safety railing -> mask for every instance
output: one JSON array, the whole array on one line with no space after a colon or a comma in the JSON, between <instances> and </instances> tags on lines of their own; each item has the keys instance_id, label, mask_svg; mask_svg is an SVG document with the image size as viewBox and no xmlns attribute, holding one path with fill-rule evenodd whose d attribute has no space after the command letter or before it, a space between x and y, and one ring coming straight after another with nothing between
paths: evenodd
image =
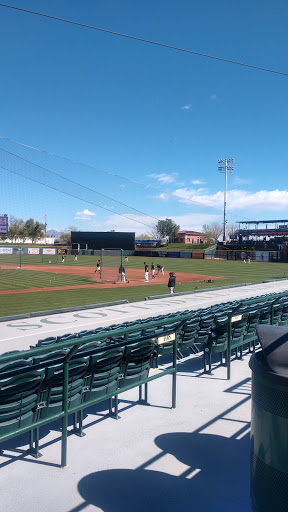
<instances>
[{"instance_id":1,"label":"safety railing","mask_svg":"<svg viewBox=\"0 0 288 512\"><path fill-rule=\"evenodd\" d=\"M24 433L30 432L30 453L36 458L40 456L39 447L39 428L56 420L62 419L61 450L61 467L66 467L67 460L68 415L74 414L74 433L82 436L82 418L83 410L102 401L109 399L109 411L111 412L112 397L115 397L116 404L115 409L118 405L117 399L118 395L133 388L139 387L139 399L142 400L142 386L145 385L145 401L147 404L147 383L170 374L172 375L172 408L176 408L177 345L183 327L192 314L185 313L161 320L156 320L134 325L130 327L120 327L112 332L103 332L52 344L45 347L39 347L24 351L0 356L0 365L14 362L35 356L46 355L55 351L69 349L62 362L63 377L62 411L40 420L33 421L28 425L19 427L10 432L0 435L0 443ZM69 369L72 362L78 357L85 358L85 351L78 356L76 355L83 344L88 351L88 343L100 342L110 337L116 338L122 336L139 332L139 326L145 334L145 329L161 328L163 326L168 326L159 336L151 334L140 336L127 341L123 341L93 349L93 356L100 353L112 351L116 348L126 347L133 344L153 339L157 342L158 338L161 337L160 343L173 342L172 362L171 366L137 382L122 387L107 393L102 396L81 403L74 407L69 407ZM31 367L11 370L0 373L0 381L9 377L31 371ZM52 361L33 365L33 369L48 368L56 364ZM77 412L80 413L79 425L77 426ZM1 431L1 404L0 406L0 433ZM169 324L173 324L173 328L169 328ZM114 411L117 418L118 411ZM38 405L42 407L43 403Z\"/></svg>"}]
</instances>

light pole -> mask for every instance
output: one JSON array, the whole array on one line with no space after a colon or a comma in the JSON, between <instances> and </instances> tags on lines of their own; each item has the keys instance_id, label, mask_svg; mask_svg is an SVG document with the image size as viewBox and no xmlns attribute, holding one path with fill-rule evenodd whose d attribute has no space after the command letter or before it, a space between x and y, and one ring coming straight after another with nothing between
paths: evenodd
<instances>
[{"instance_id":1,"label":"light pole","mask_svg":"<svg viewBox=\"0 0 288 512\"><path fill-rule=\"evenodd\" d=\"M45 243L46 245L47 231L47 218L46 213L44 217L45 223Z\"/></svg>"},{"instance_id":2,"label":"light pole","mask_svg":"<svg viewBox=\"0 0 288 512\"><path fill-rule=\"evenodd\" d=\"M218 171L225 174L225 178L224 199L224 214L223 235L223 242L226 241L226 226L227 222L226 218L227 196L227 174L232 172L234 169L234 159L232 158L225 158L223 159L218 159Z\"/></svg>"}]
</instances>

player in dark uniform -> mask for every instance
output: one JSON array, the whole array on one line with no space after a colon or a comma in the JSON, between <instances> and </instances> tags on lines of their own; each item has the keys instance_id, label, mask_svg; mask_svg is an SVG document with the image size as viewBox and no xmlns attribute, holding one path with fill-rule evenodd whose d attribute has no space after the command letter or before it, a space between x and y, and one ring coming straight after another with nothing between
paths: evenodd
<instances>
[{"instance_id":1,"label":"player in dark uniform","mask_svg":"<svg viewBox=\"0 0 288 512\"><path fill-rule=\"evenodd\" d=\"M169 275L168 286L170 290L170 294L173 294L176 284L176 277L174 273L175 272L170 272Z\"/></svg>"},{"instance_id":2,"label":"player in dark uniform","mask_svg":"<svg viewBox=\"0 0 288 512\"><path fill-rule=\"evenodd\" d=\"M126 278L125 269L126 268L122 265L119 266L118 276L115 282L115 284L120 280L121 280L124 282L130 283L129 282ZM122 279L121 278L122 276Z\"/></svg>"}]
</instances>

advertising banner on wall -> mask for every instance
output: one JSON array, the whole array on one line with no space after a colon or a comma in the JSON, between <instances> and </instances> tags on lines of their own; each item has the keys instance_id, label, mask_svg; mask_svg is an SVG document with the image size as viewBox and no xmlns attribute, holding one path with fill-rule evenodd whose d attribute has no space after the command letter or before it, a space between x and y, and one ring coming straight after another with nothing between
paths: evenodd
<instances>
[{"instance_id":1,"label":"advertising banner on wall","mask_svg":"<svg viewBox=\"0 0 288 512\"><path fill-rule=\"evenodd\" d=\"M13 252L13 248L8 248L10 247L4 248L5 247L0 247L0 254L12 254Z\"/></svg>"},{"instance_id":2,"label":"advertising banner on wall","mask_svg":"<svg viewBox=\"0 0 288 512\"><path fill-rule=\"evenodd\" d=\"M39 248L28 248L28 254L36 255L37 254L38 256L39 252Z\"/></svg>"},{"instance_id":3,"label":"advertising banner on wall","mask_svg":"<svg viewBox=\"0 0 288 512\"><path fill-rule=\"evenodd\" d=\"M192 253L190 252L185 251L181 251L180 254L180 258L192 258Z\"/></svg>"},{"instance_id":4,"label":"advertising banner on wall","mask_svg":"<svg viewBox=\"0 0 288 512\"><path fill-rule=\"evenodd\" d=\"M0 214L0 234L7 234L8 232L8 215L6 214Z\"/></svg>"},{"instance_id":5,"label":"advertising banner on wall","mask_svg":"<svg viewBox=\"0 0 288 512\"><path fill-rule=\"evenodd\" d=\"M169 257L172 258L180 258L180 252L175 252L169 251Z\"/></svg>"},{"instance_id":6,"label":"advertising banner on wall","mask_svg":"<svg viewBox=\"0 0 288 512\"><path fill-rule=\"evenodd\" d=\"M192 259L203 259L203 253L201 252L193 252L192 255Z\"/></svg>"},{"instance_id":7,"label":"advertising banner on wall","mask_svg":"<svg viewBox=\"0 0 288 512\"><path fill-rule=\"evenodd\" d=\"M43 254L50 255L55 255L56 253L56 249L52 248L43 248Z\"/></svg>"}]
</instances>

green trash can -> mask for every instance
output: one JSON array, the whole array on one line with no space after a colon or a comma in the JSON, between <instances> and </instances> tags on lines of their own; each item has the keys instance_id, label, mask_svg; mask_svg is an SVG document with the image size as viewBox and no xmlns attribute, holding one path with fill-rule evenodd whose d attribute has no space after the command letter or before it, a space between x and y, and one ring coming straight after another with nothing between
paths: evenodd
<instances>
[{"instance_id":1,"label":"green trash can","mask_svg":"<svg viewBox=\"0 0 288 512\"><path fill-rule=\"evenodd\" d=\"M259 325L256 330L262 349L251 357L249 365L252 371L252 403L251 426L251 464L250 487L250 501L253 512L288 512L288 328L270 325Z\"/></svg>"}]
</instances>

